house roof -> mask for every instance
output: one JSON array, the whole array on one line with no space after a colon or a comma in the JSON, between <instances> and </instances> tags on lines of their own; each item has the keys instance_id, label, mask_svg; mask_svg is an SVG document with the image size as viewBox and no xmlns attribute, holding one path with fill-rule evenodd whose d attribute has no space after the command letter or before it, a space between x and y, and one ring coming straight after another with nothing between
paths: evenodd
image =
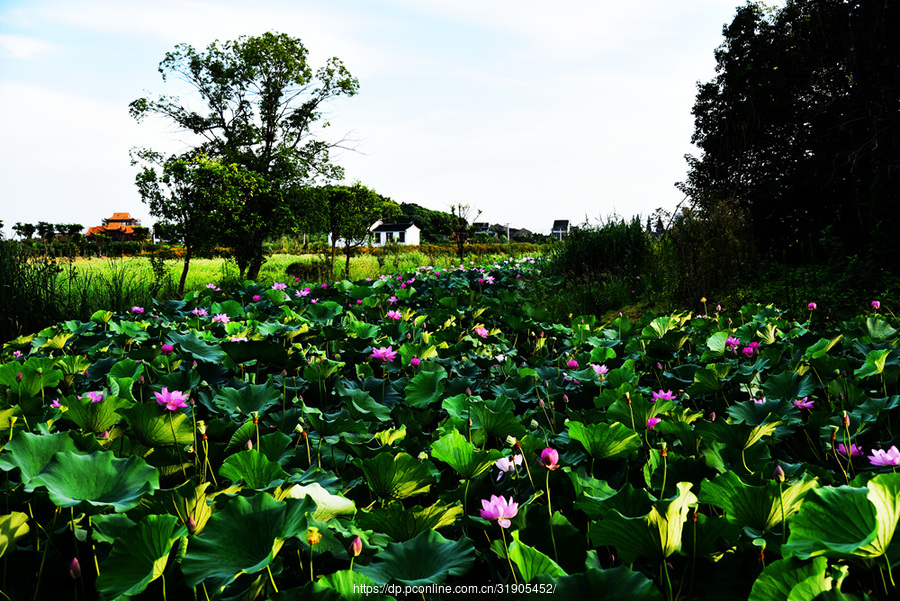
<instances>
[{"instance_id":1,"label":"house roof","mask_svg":"<svg viewBox=\"0 0 900 601\"><path fill-rule=\"evenodd\" d=\"M552 230L557 231L567 231L569 228L569 220L554 220Z\"/></svg>"},{"instance_id":2,"label":"house roof","mask_svg":"<svg viewBox=\"0 0 900 601\"><path fill-rule=\"evenodd\" d=\"M411 228L411 227L415 227L413 222L404 222L400 223L383 223L372 229L373 232L390 232L405 231Z\"/></svg>"},{"instance_id":3,"label":"house roof","mask_svg":"<svg viewBox=\"0 0 900 601\"><path fill-rule=\"evenodd\" d=\"M114 221L129 221L133 219L128 212L114 212L112 216L107 220Z\"/></svg>"}]
</instances>

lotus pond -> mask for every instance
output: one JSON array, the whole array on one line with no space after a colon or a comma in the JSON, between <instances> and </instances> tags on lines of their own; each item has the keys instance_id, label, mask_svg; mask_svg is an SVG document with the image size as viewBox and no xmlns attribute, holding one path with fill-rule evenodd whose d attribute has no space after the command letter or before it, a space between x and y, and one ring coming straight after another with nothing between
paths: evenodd
<instances>
[{"instance_id":1,"label":"lotus pond","mask_svg":"<svg viewBox=\"0 0 900 601\"><path fill-rule=\"evenodd\" d=\"M814 310L794 314L756 305L707 315L646 315L638 322L574 316L568 323L554 323L531 292L551 284L528 258L477 268L423 269L370 281L252 285L225 292L214 286L122 315L99 311L88 322L68 321L5 344L0 367L0 428L2 596L11 599L338 599L593 598L630 600L721 599L788 600L897 599L900 503L899 330L877 305L833 332L816 333Z\"/></svg>"}]
</instances>

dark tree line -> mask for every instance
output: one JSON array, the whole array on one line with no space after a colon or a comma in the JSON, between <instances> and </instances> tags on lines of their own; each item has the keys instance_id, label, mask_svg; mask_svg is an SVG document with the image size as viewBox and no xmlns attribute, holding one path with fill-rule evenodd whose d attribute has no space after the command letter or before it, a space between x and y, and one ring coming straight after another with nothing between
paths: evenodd
<instances>
[{"instance_id":1,"label":"dark tree line","mask_svg":"<svg viewBox=\"0 0 900 601\"><path fill-rule=\"evenodd\" d=\"M783 8L773 10L752 1L739 8L733 21L723 29L724 41L716 51L717 77L699 86L694 108L695 128L692 140L701 150L700 156L688 156L688 178L678 185L698 210L709 211L722 201L736 200L750 215L755 240L761 249L775 251L788 260L809 260L816 253L837 249L848 254L861 254L883 265L896 264L900 249L893 241L900 202L900 3L881 0L789 0Z\"/></svg>"}]
</instances>

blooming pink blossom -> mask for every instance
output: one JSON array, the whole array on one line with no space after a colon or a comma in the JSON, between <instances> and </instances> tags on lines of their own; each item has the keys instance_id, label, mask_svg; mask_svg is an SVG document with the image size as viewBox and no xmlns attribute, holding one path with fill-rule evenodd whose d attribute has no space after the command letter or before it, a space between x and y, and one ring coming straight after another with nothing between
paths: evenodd
<instances>
[{"instance_id":1,"label":"blooming pink blossom","mask_svg":"<svg viewBox=\"0 0 900 601\"><path fill-rule=\"evenodd\" d=\"M253 295L252 300L253 302L257 302L261 300L261 296L259 295Z\"/></svg>"},{"instance_id":2,"label":"blooming pink blossom","mask_svg":"<svg viewBox=\"0 0 900 601\"><path fill-rule=\"evenodd\" d=\"M22 352L19 350L15 350L13 353L13 357L15 358L19 358L22 356Z\"/></svg>"},{"instance_id":3,"label":"blooming pink blossom","mask_svg":"<svg viewBox=\"0 0 900 601\"><path fill-rule=\"evenodd\" d=\"M161 392L154 392L154 394L158 403L165 406L167 410L174 411L186 407L187 396L183 393L179 391L170 391L165 387L163 387Z\"/></svg>"},{"instance_id":4,"label":"blooming pink blossom","mask_svg":"<svg viewBox=\"0 0 900 601\"><path fill-rule=\"evenodd\" d=\"M192 310L192 314L199 317L202 316L208 316L208 311L204 308L198 307Z\"/></svg>"},{"instance_id":5,"label":"blooming pink blossom","mask_svg":"<svg viewBox=\"0 0 900 601\"><path fill-rule=\"evenodd\" d=\"M382 347L377 349L373 349L372 354L373 358L382 360L385 364L391 362L396 358L397 352L392 349L392 345L387 347Z\"/></svg>"},{"instance_id":6,"label":"blooming pink blossom","mask_svg":"<svg viewBox=\"0 0 900 601\"><path fill-rule=\"evenodd\" d=\"M401 320L402 316L400 312L391 310L386 313L386 317L387 319L396 320Z\"/></svg>"},{"instance_id":7,"label":"blooming pink blossom","mask_svg":"<svg viewBox=\"0 0 900 601\"><path fill-rule=\"evenodd\" d=\"M510 518L517 516L518 503L514 502L511 496L508 502L502 497L491 495L490 500L484 499L482 501L483 509L480 511L482 518L490 520L497 520L499 525L504 528L509 528L511 524Z\"/></svg>"},{"instance_id":8,"label":"blooming pink blossom","mask_svg":"<svg viewBox=\"0 0 900 601\"><path fill-rule=\"evenodd\" d=\"M554 470L558 468L559 454L557 450L550 448L545 448L542 452L539 460L540 464L549 470Z\"/></svg>"},{"instance_id":9,"label":"blooming pink blossom","mask_svg":"<svg viewBox=\"0 0 900 601\"><path fill-rule=\"evenodd\" d=\"M410 365L413 367L419 367L421 360L419 357L414 357L410 359Z\"/></svg>"},{"instance_id":10,"label":"blooming pink blossom","mask_svg":"<svg viewBox=\"0 0 900 601\"><path fill-rule=\"evenodd\" d=\"M576 369L578 366L578 362L574 359L572 359L567 362L567 366L571 369Z\"/></svg>"},{"instance_id":11,"label":"blooming pink blossom","mask_svg":"<svg viewBox=\"0 0 900 601\"><path fill-rule=\"evenodd\" d=\"M647 428L651 430L655 430L655 426L660 423L663 419L656 417L652 417L647 420L646 424Z\"/></svg>"},{"instance_id":12,"label":"blooming pink blossom","mask_svg":"<svg viewBox=\"0 0 900 601\"><path fill-rule=\"evenodd\" d=\"M61 406L59 399L60 398L57 398L52 401L50 406L54 408L60 408Z\"/></svg>"},{"instance_id":13,"label":"blooming pink blossom","mask_svg":"<svg viewBox=\"0 0 900 601\"><path fill-rule=\"evenodd\" d=\"M498 482L500 480L504 473L514 471L516 467L522 464L523 457L520 453L508 458L503 457L496 461L495 465L500 471L497 477Z\"/></svg>"},{"instance_id":14,"label":"blooming pink blossom","mask_svg":"<svg viewBox=\"0 0 900 601\"><path fill-rule=\"evenodd\" d=\"M759 352L759 343L754 341L749 343L742 351L745 356L750 357L756 356Z\"/></svg>"},{"instance_id":15,"label":"blooming pink blossom","mask_svg":"<svg viewBox=\"0 0 900 601\"><path fill-rule=\"evenodd\" d=\"M301 290L297 290L294 295L299 298L307 296L310 294L311 290L309 287L305 287L305 288Z\"/></svg>"},{"instance_id":16,"label":"blooming pink blossom","mask_svg":"<svg viewBox=\"0 0 900 601\"><path fill-rule=\"evenodd\" d=\"M138 306L133 306L130 311L134 314L139 315L143 314L146 310L142 307Z\"/></svg>"},{"instance_id":17,"label":"blooming pink blossom","mask_svg":"<svg viewBox=\"0 0 900 601\"><path fill-rule=\"evenodd\" d=\"M659 400L675 400L676 397L671 390L664 391L660 390L652 393L651 402L655 402Z\"/></svg>"},{"instance_id":18,"label":"blooming pink blossom","mask_svg":"<svg viewBox=\"0 0 900 601\"><path fill-rule=\"evenodd\" d=\"M396 296L392 296L388 298L389 305L390 304L394 304L398 302L398 300Z\"/></svg>"},{"instance_id":19,"label":"blooming pink blossom","mask_svg":"<svg viewBox=\"0 0 900 601\"><path fill-rule=\"evenodd\" d=\"M878 310L880 309L880 305L881 305L880 301L876 300L873 300L871 303L872 308L877 311Z\"/></svg>"},{"instance_id":20,"label":"blooming pink blossom","mask_svg":"<svg viewBox=\"0 0 900 601\"><path fill-rule=\"evenodd\" d=\"M478 326L473 329L474 333L483 338L487 338L489 334L487 330L487 329L482 326Z\"/></svg>"},{"instance_id":21,"label":"blooming pink blossom","mask_svg":"<svg viewBox=\"0 0 900 601\"><path fill-rule=\"evenodd\" d=\"M282 291L286 289L288 285L282 282L275 282L271 287L271 289L278 291Z\"/></svg>"},{"instance_id":22,"label":"blooming pink blossom","mask_svg":"<svg viewBox=\"0 0 900 601\"><path fill-rule=\"evenodd\" d=\"M863 450L855 444L851 443L850 448L850 456L861 456ZM838 443L837 450L840 455L847 456L847 449L843 443Z\"/></svg>"},{"instance_id":23,"label":"blooming pink blossom","mask_svg":"<svg viewBox=\"0 0 900 601\"><path fill-rule=\"evenodd\" d=\"M795 399L793 402L794 405L801 409L812 409L814 405L815 400L808 400L808 397L804 397L801 399Z\"/></svg>"},{"instance_id":24,"label":"blooming pink blossom","mask_svg":"<svg viewBox=\"0 0 900 601\"><path fill-rule=\"evenodd\" d=\"M230 319L227 314L221 313L220 314L216 314L212 319L213 322L228 323L230 322Z\"/></svg>"},{"instance_id":25,"label":"blooming pink blossom","mask_svg":"<svg viewBox=\"0 0 900 601\"><path fill-rule=\"evenodd\" d=\"M725 348L735 353L737 352L737 349L740 345L740 340L735 337L730 336L726 339Z\"/></svg>"},{"instance_id":26,"label":"blooming pink blossom","mask_svg":"<svg viewBox=\"0 0 900 601\"><path fill-rule=\"evenodd\" d=\"M161 347L161 353L164 355L172 355L174 351L174 345L164 344Z\"/></svg>"},{"instance_id":27,"label":"blooming pink blossom","mask_svg":"<svg viewBox=\"0 0 900 601\"><path fill-rule=\"evenodd\" d=\"M817 309L817 305L815 302L811 302L807 304L809 311L813 311Z\"/></svg>"},{"instance_id":28,"label":"blooming pink blossom","mask_svg":"<svg viewBox=\"0 0 900 601\"><path fill-rule=\"evenodd\" d=\"M767 398L764 396L759 398L755 398L751 397L751 400L756 404L764 404L767 402Z\"/></svg>"},{"instance_id":29,"label":"blooming pink blossom","mask_svg":"<svg viewBox=\"0 0 900 601\"><path fill-rule=\"evenodd\" d=\"M205 287L213 291L221 291L221 289L213 283L207 283Z\"/></svg>"},{"instance_id":30,"label":"blooming pink blossom","mask_svg":"<svg viewBox=\"0 0 900 601\"><path fill-rule=\"evenodd\" d=\"M900 450L898 450L896 446L892 446L888 451L877 449L873 450L869 458L871 464L877 466L896 466L900 465Z\"/></svg>"},{"instance_id":31,"label":"blooming pink blossom","mask_svg":"<svg viewBox=\"0 0 900 601\"><path fill-rule=\"evenodd\" d=\"M599 365L591 363L590 365L598 376L603 376L609 372L609 368L604 364Z\"/></svg>"},{"instance_id":32,"label":"blooming pink blossom","mask_svg":"<svg viewBox=\"0 0 900 601\"><path fill-rule=\"evenodd\" d=\"M92 403L100 402L104 400L104 393L101 391L91 391L93 392L88 392L81 396L82 399L86 398L90 398Z\"/></svg>"}]
</instances>

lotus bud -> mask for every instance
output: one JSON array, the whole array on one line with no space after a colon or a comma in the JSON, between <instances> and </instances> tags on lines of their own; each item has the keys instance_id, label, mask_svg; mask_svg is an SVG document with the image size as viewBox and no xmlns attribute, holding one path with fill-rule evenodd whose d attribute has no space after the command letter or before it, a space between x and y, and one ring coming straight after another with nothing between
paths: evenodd
<instances>
[{"instance_id":1,"label":"lotus bud","mask_svg":"<svg viewBox=\"0 0 900 601\"><path fill-rule=\"evenodd\" d=\"M849 427L850 423L849 415L848 415L846 411L844 411L842 416L842 420L841 422L843 427Z\"/></svg>"},{"instance_id":2,"label":"lotus bud","mask_svg":"<svg viewBox=\"0 0 900 601\"><path fill-rule=\"evenodd\" d=\"M510 435L509 434L506 438L506 443L510 446L515 447L518 443L517 439L514 437Z\"/></svg>"},{"instance_id":3,"label":"lotus bud","mask_svg":"<svg viewBox=\"0 0 900 601\"><path fill-rule=\"evenodd\" d=\"M568 404L569 400L568 396L567 395L563 395L563 399L566 404Z\"/></svg>"},{"instance_id":4,"label":"lotus bud","mask_svg":"<svg viewBox=\"0 0 900 601\"><path fill-rule=\"evenodd\" d=\"M78 579L81 575L81 571L80 564L78 561L77 557L74 557L70 563L69 568L69 574L72 579Z\"/></svg>"},{"instance_id":5,"label":"lotus bud","mask_svg":"<svg viewBox=\"0 0 900 601\"><path fill-rule=\"evenodd\" d=\"M321 541L322 537L321 533L317 527L309 527L307 531L307 541L311 546L317 544Z\"/></svg>"},{"instance_id":6,"label":"lotus bud","mask_svg":"<svg viewBox=\"0 0 900 601\"><path fill-rule=\"evenodd\" d=\"M774 472L774 479L779 483L783 483L785 480L785 473L783 469L780 465L776 465Z\"/></svg>"},{"instance_id":7,"label":"lotus bud","mask_svg":"<svg viewBox=\"0 0 900 601\"><path fill-rule=\"evenodd\" d=\"M530 424L529 425L531 429L535 430L539 429L540 425L539 424L536 420L531 420Z\"/></svg>"},{"instance_id":8,"label":"lotus bud","mask_svg":"<svg viewBox=\"0 0 900 601\"><path fill-rule=\"evenodd\" d=\"M349 548L350 554L354 557L360 556L362 549L362 540L358 535L351 543Z\"/></svg>"},{"instance_id":9,"label":"lotus bud","mask_svg":"<svg viewBox=\"0 0 900 601\"><path fill-rule=\"evenodd\" d=\"M21 383L23 379L23 375L22 372L18 372L15 378L17 383Z\"/></svg>"},{"instance_id":10,"label":"lotus bud","mask_svg":"<svg viewBox=\"0 0 900 601\"><path fill-rule=\"evenodd\" d=\"M249 451L253 449L253 441L250 439L248 439L244 446L245 450Z\"/></svg>"},{"instance_id":11,"label":"lotus bud","mask_svg":"<svg viewBox=\"0 0 900 601\"><path fill-rule=\"evenodd\" d=\"M466 396L472 396L472 392L470 387L469 389L467 386L466 392Z\"/></svg>"},{"instance_id":12,"label":"lotus bud","mask_svg":"<svg viewBox=\"0 0 900 601\"><path fill-rule=\"evenodd\" d=\"M710 421L715 421L716 417L716 414L713 410L710 415Z\"/></svg>"},{"instance_id":13,"label":"lotus bud","mask_svg":"<svg viewBox=\"0 0 900 601\"><path fill-rule=\"evenodd\" d=\"M539 405L541 409L543 409L545 408L545 404L543 400L544 399L539 399Z\"/></svg>"},{"instance_id":14,"label":"lotus bud","mask_svg":"<svg viewBox=\"0 0 900 601\"><path fill-rule=\"evenodd\" d=\"M417 457L418 460L421 461L428 459L428 455L426 451L421 451Z\"/></svg>"},{"instance_id":15,"label":"lotus bud","mask_svg":"<svg viewBox=\"0 0 900 601\"><path fill-rule=\"evenodd\" d=\"M191 516L189 516L186 525L190 534L194 534L196 532L197 526L195 519Z\"/></svg>"}]
</instances>

